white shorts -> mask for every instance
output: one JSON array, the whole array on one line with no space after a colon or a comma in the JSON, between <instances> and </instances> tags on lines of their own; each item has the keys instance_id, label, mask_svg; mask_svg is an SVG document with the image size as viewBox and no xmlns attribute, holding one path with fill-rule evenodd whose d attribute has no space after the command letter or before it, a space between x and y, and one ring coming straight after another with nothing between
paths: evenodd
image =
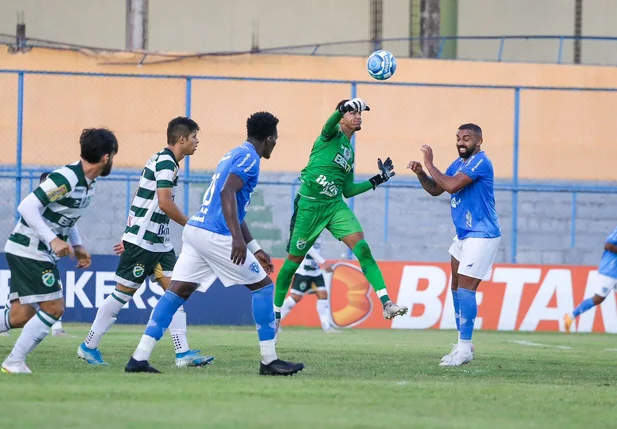
<instances>
[{"instance_id":1,"label":"white shorts","mask_svg":"<svg viewBox=\"0 0 617 429\"><path fill-rule=\"evenodd\" d=\"M468 238L461 240L454 236L454 242L450 247L449 252L459 263L458 274L482 280L489 280L492 272L492 268L499 246L501 237L493 238Z\"/></svg>"},{"instance_id":2,"label":"white shorts","mask_svg":"<svg viewBox=\"0 0 617 429\"><path fill-rule=\"evenodd\" d=\"M598 273L596 275L594 294L598 296L605 297L612 291L616 288L617 284L617 279Z\"/></svg>"},{"instance_id":3,"label":"white shorts","mask_svg":"<svg viewBox=\"0 0 617 429\"><path fill-rule=\"evenodd\" d=\"M183 232L183 244L181 253L176 263L171 277L171 281L179 281L202 284L197 290L204 293L214 282L218 278L225 287L236 285L249 285L262 281L267 275L251 251L247 251L246 262L242 265L235 265L230 259L232 250L232 237L218 234L199 228L190 225L186 225Z\"/></svg>"}]
</instances>

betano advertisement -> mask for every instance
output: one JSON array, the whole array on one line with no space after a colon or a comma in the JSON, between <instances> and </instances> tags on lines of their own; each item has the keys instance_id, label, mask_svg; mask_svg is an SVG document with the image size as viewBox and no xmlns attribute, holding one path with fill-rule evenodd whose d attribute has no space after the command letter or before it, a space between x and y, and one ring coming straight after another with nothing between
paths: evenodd
<instances>
[{"instance_id":1,"label":"betano advertisement","mask_svg":"<svg viewBox=\"0 0 617 429\"><path fill-rule=\"evenodd\" d=\"M340 328L415 329L455 329L450 291L450 269L448 263L380 262L392 299L410 308L410 314L390 321L383 320L380 303L356 263L344 261L334 263L334 273L326 278L330 291L332 322ZM563 330L562 317L585 297L594 294L595 267L506 265L499 264L494 267L490 281L483 282L477 295L479 307L476 328L487 330L553 331ZM89 323L93 320L97 309L114 288L114 274L118 256L93 256L93 265L87 270L74 269L75 262L65 258L59 263L66 302L65 322ZM190 324L244 325L252 324L250 291L243 287L224 288L218 281L205 294L195 293L185 306ZM617 333L617 308L614 294L609 294L603 304L585 313L578 319L576 329L580 332L606 332ZM145 323L163 290L156 284L147 281L136 294L134 299L119 313L119 323ZM320 326L313 296L308 296L298 304L283 322L283 326ZM11 277L3 254L0 258L0 305L4 305ZM280 267L283 261L276 258L275 266Z\"/></svg>"}]
</instances>

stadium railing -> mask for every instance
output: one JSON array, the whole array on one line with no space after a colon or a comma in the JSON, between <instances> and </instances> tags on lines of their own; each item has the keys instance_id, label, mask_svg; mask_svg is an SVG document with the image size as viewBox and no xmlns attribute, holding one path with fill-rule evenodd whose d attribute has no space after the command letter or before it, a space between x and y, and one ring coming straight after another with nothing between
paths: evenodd
<instances>
[{"instance_id":1,"label":"stadium railing","mask_svg":"<svg viewBox=\"0 0 617 429\"><path fill-rule=\"evenodd\" d=\"M517 257L519 193L534 192L571 194L571 206L570 246L574 247L576 243L577 194L617 194L617 186L611 185L579 184L560 184L527 181L521 183L519 171L521 113L521 92L529 91L611 92L616 94L617 88L591 88L524 86L437 84L425 83L386 83L374 81L359 81L292 79L239 77L201 76L178 76L123 74L83 73L7 70L0 70L0 77L10 75L16 79L16 91L15 122L13 130L15 134L15 164L0 166L0 179L13 181L15 190L12 214L18 220L17 206L24 196L24 189L31 191L38 184L38 175L48 169L39 166L25 165L23 161L24 141L24 93L26 89L25 76L34 75L44 75L54 77L93 77L141 79L167 79L184 82L183 96L184 102L184 115L191 116L193 85L196 81L276 82L294 84L326 84L349 85L349 97L356 97L359 85L384 85L402 87L449 88L486 89L511 92L513 105L512 176L509 180L496 183L495 190L511 193L510 262L516 263ZM191 184L207 184L211 177L202 173L192 172L190 158L187 158L182 169L181 182L183 195L182 202L185 213L189 213L189 192ZM385 205L383 219L383 242L388 243L391 239L389 232L390 220L389 216L390 192L394 189L419 189L420 185L416 181L395 179L385 185ZM139 170L125 172L114 172L108 177L100 180L123 182L126 188L126 200L125 214L128 215L132 197L131 188L139 180ZM289 188L292 199L299 184L297 181L261 181L261 185L281 186ZM350 206L354 209L354 199L350 199ZM9 108L4 104L4 111Z\"/></svg>"}]
</instances>

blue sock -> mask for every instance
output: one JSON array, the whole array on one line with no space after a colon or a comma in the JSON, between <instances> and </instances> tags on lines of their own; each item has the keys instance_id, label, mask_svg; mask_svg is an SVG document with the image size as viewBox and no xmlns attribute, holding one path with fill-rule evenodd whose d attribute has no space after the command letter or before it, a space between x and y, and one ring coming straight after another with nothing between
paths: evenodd
<instances>
[{"instance_id":1,"label":"blue sock","mask_svg":"<svg viewBox=\"0 0 617 429\"><path fill-rule=\"evenodd\" d=\"M573 312L573 316L576 318L577 317L581 314L587 311L593 307L595 305L593 301L593 297L591 297L584 300L575 308Z\"/></svg>"},{"instance_id":2,"label":"blue sock","mask_svg":"<svg viewBox=\"0 0 617 429\"><path fill-rule=\"evenodd\" d=\"M455 314L455 320L457 329L460 333L460 312L459 314L460 308L458 294L458 290L451 290L453 299L454 310Z\"/></svg>"},{"instance_id":3,"label":"blue sock","mask_svg":"<svg viewBox=\"0 0 617 429\"><path fill-rule=\"evenodd\" d=\"M158 340L162 337L165 331L169 326L174 315L180 306L184 304L185 300L181 298L173 292L167 291L160 299L155 307L153 315L149 321L144 334Z\"/></svg>"},{"instance_id":4,"label":"blue sock","mask_svg":"<svg viewBox=\"0 0 617 429\"><path fill-rule=\"evenodd\" d=\"M476 292L465 289L458 289L460 312L460 340L471 340L473 332L475 320L477 313Z\"/></svg>"},{"instance_id":5,"label":"blue sock","mask_svg":"<svg viewBox=\"0 0 617 429\"><path fill-rule=\"evenodd\" d=\"M258 333L259 341L274 340L276 332L275 327L275 321L274 306L273 302L274 298L274 285L271 284L263 288L252 292L252 302L253 316Z\"/></svg>"}]
</instances>

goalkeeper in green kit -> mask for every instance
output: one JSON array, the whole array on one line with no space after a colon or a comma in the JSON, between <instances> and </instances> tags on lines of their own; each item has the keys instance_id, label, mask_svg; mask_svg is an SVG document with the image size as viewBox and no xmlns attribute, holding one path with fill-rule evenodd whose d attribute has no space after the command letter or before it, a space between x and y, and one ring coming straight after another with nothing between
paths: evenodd
<instances>
[{"instance_id":1,"label":"goalkeeper in green kit","mask_svg":"<svg viewBox=\"0 0 617 429\"><path fill-rule=\"evenodd\" d=\"M289 242L287 248L288 256L277 277L274 302L277 326L280 320L281 310L294 274L307 253L324 229L328 229L334 237L344 242L353 252L359 261L364 275L375 290L383 305L383 312L385 319L391 319L396 316L407 314L408 308L390 301L384 279L380 269L372 255L369 245L365 240L361 225L352 211L341 197L349 198L374 189L395 175L392 162L388 157L384 163L378 158L379 173L365 182L354 183L354 151L350 142L351 136L362 127L362 112L371 110L362 99L356 98L339 102L334 113L329 117L313 146L307 166L302 170L300 179L302 183L294 202L294 212L291 219Z\"/></svg>"}]
</instances>

